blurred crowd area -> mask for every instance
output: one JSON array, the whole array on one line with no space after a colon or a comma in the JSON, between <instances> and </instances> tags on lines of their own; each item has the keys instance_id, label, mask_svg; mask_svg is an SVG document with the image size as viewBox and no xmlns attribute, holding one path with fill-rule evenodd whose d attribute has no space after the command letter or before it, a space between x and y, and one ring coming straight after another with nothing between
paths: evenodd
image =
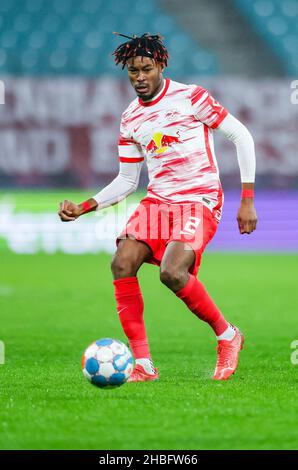
<instances>
[{"instance_id":1,"label":"blurred crowd area","mask_svg":"<svg viewBox=\"0 0 298 470\"><path fill-rule=\"evenodd\" d=\"M116 67L111 53L124 39L111 34L116 31L126 34L161 33L170 55L169 66L164 75L174 80L203 85L232 113L248 126L255 140L257 155L257 187L262 188L294 189L298 187L297 143L298 105L295 96L298 74L298 0L187 0L183 2L176 0L55 0L0 0L0 77L5 87L5 103L0 105L0 188L79 188L102 187L116 175L118 167L117 144L121 113L135 96L127 80L126 71ZM239 172L234 145L216 137L216 150L224 189L239 187ZM141 188L147 184L145 168L141 180Z\"/></svg>"}]
</instances>

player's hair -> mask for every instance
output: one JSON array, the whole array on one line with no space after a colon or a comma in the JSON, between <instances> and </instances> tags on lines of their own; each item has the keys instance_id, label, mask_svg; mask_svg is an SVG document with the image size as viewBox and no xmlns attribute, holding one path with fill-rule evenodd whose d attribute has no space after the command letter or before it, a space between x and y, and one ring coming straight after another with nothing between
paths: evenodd
<instances>
[{"instance_id":1,"label":"player's hair","mask_svg":"<svg viewBox=\"0 0 298 470\"><path fill-rule=\"evenodd\" d=\"M146 33L139 37L135 35L132 37L122 34L115 32L112 34L114 34L130 39L130 40L118 46L113 53L115 57L115 62L117 66L120 62L122 65L122 70L125 67L127 60L133 57L140 56L144 57L149 57L153 59L157 62L162 62L166 67L169 56L168 52L162 42L163 38L160 34L152 35L150 33Z\"/></svg>"}]
</instances>

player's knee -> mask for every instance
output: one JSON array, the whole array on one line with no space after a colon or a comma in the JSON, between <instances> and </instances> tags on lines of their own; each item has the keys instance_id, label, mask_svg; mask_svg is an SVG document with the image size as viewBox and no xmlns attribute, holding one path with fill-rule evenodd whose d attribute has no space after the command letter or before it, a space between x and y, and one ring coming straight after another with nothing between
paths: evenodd
<instances>
[{"instance_id":1,"label":"player's knee","mask_svg":"<svg viewBox=\"0 0 298 470\"><path fill-rule=\"evenodd\" d=\"M135 276L136 272L136 267L134 266L134 262L126 256L121 254L122 255L120 255L116 253L113 258L111 264L111 269L115 280L116 279L117 279L125 277Z\"/></svg>"},{"instance_id":2,"label":"player's knee","mask_svg":"<svg viewBox=\"0 0 298 470\"><path fill-rule=\"evenodd\" d=\"M161 282L167 286L169 288L174 291L177 291L184 286L184 283L185 273L180 271L180 270L173 268L165 268L161 267L160 272L160 278Z\"/></svg>"}]
</instances>

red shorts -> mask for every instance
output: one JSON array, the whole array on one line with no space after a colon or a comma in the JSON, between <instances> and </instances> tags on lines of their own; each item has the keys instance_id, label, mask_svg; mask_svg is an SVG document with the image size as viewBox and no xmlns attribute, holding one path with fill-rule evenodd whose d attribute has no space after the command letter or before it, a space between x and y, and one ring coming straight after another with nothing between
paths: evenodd
<instances>
[{"instance_id":1,"label":"red shorts","mask_svg":"<svg viewBox=\"0 0 298 470\"><path fill-rule=\"evenodd\" d=\"M121 239L129 238L133 238L144 243L150 248L152 256L147 262L160 266L165 251L168 243L172 241L179 241L185 243L185 249L193 250L195 254L195 262L189 270L191 274L197 275L201 259L202 254L207 244L213 237L216 231L219 222L213 217L211 211L204 205L200 203L168 204L158 200L145 197L141 202L129 219L124 229L117 238L116 242L117 246Z\"/></svg>"}]
</instances>

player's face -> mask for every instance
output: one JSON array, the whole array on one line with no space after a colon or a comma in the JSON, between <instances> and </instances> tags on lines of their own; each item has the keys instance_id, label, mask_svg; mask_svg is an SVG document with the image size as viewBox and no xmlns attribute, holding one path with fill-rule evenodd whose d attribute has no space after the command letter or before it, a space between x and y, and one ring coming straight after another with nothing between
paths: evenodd
<instances>
[{"instance_id":1,"label":"player's face","mask_svg":"<svg viewBox=\"0 0 298 470\"><path fill-rule=\"evenodd\" d=\"M151 99L156 94L162 89L163 81L162 72L164 68L163 64L156 62L152 59L148 57L137 56L128 60L127 65L128 74L130 81L138 96L144 101Z\"/></svg>"}]
</instances>

